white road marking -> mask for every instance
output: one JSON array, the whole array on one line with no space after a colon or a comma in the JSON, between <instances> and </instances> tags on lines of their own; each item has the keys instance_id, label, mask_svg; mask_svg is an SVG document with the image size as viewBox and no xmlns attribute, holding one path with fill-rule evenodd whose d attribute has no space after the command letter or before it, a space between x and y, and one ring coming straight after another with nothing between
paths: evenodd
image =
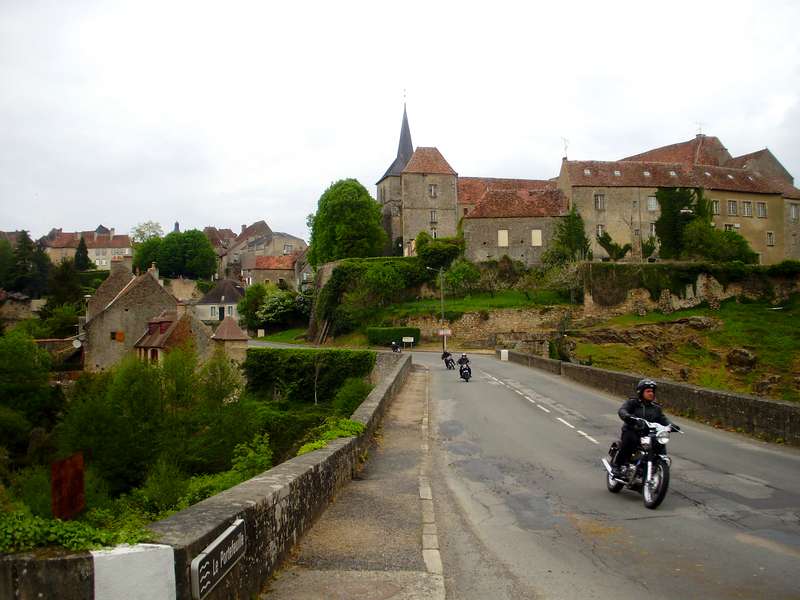
<instances>
[{"instance_id":1,"label":"white road marking","mask_svg":"<svg viewBox=\"0 0 800 600\"><path fill-rule=\"evenodd\" d=\"M541 405L537 404L537 407L544 411L544 412L549 413L550 413L550 410Z\"/></svg>"},{"instance_id":2,"label":"white road marking","mask_svg":"<svg viewBox=\"0 0 800 600\"><path fill-rule=\"evenodd\" d=\"M576 427L563 419L559 417L556 419L561 422L565 425L573 429Z\"/></svg>"}]
</instances>

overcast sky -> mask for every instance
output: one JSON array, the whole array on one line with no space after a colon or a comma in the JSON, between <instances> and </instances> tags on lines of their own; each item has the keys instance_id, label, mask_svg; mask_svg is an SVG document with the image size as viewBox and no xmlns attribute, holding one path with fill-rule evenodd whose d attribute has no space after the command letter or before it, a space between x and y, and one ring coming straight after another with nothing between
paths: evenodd
<instances>
[{"instance_id":1,"label":"overcast sky","mask_svg":"<svg viewBox=\"0 0 800 600\"><path fill-rule=\"evenodd\" d=\"M263 218L274 229L307 238L306 218L327 186L339 178L356 177L375 195L375 183L395 157L406 89L413 145L437 146L459 175L530 178L557 176L566 137L570 159L611 160L693 137L699 130L719 137L734 156L768 147L793 175L800 177L800 1L557 2L275 2L135 0L120 2L0 0L0 230L28 229L36 238L56 226L68 231L94 229L99 223L123 233L142 221L156 220L169 232L178 220L182 230L210 225L235 229Z\"/></svg>"}]
</instances>

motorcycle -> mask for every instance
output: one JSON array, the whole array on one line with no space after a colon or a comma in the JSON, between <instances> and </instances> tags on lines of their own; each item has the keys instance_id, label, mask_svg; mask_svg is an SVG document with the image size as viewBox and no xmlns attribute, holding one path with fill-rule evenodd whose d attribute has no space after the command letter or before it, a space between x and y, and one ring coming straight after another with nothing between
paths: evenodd
<instances>
[{"instance_id":1,"label":"motorcycle","mask_svg":"<svg viewBox=\"0 0 800 600\"><path fill-rule=\"evenodd\" d=\"M444 361L445 365L448 370L454 370L455 368L455 362L453 358L449 356L448 357L444 359Z\"/></svg>"},{"instance_id":2,"label":"motorcycle","mask_svg":"<svg viewBox=\"0 0 800 600\"><path fill-rule=\"evenodd\" d=\"M614 441L609 448L608 457L601 460L607 472L606 482L608 491L612 493L619 493L624 487L642 493L645 507L649 509L655 509L663 502L669 486L671 459L666 452L666 445L669 441L671 431L684 432L672 425L667 426L637 418L642 425L647 427L647 434L641 437L639 445L632 455L630 464L622 468L622 475L614 476L612 465L620 448L620 441Z\"/></svg>"},{"instance_id":3,"label":"motorcycle","mask_svg":"<svg viewBox=\"0 0 800 600\"><path fill-rule=\"evenodd\" d=\"M396 345L392 345L391 350L392 348L392 352L397 353L401 353L401 349L398 345L394 344Z\"/></svg>"},{"instance_id":4,"label":"motorcycle","mask_svg":"<svg viewBox=\"0 0 800 600\"><path fill-rule=\"evenodd\" d=\"M460 366L459 373L460 377L468 383L471 376L471 369L468 364L464 364Z\"/></svg>"}]
</instances>

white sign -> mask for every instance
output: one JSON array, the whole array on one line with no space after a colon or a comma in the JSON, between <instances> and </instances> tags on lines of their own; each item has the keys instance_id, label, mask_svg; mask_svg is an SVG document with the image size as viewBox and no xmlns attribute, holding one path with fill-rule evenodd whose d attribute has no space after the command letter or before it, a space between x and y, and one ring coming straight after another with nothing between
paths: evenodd
<instances>
[{"instance_id":1,"label":"white sign","mask_svg":"<svg viewBox=\"0 0 800 600\"><path fill-rule=\"evenodd\" d=\"M439 329L438 331L438 335L441 336L449 336L453 335L451 329L445 328L443 329Z\"/></svg>"},{"instance_id":2,"label":"white sign","mask_svg":"<svg viewBox=\"0 0 800 600\"><path fill-rule=\"evenodd\" d=\"M402 342L405 343L414 343L414 337L402 337Z\"/></svg>"}]
</instances>

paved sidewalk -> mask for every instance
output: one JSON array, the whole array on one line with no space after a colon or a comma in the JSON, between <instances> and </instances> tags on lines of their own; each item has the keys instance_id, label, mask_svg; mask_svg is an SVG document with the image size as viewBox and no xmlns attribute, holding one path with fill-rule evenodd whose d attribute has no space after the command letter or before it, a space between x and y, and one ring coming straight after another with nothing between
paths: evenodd
<instances>
[{"instance_id":1,"label":"paved sidewalk","mask_svg":"<svg viewBox=\"0 0 800 600\"><path fill-rule=\"evenodd\" d=\"M358 479L347 484L293 552L293 557L267 585L260 596L261 600L309 600L370 599L380 600L445 599L445 590L429 478L428 414L429 378L427 368L414 365L404 386L389 408L375 444L371 447L368 460Z\"/></svg>"}]
</instances>

